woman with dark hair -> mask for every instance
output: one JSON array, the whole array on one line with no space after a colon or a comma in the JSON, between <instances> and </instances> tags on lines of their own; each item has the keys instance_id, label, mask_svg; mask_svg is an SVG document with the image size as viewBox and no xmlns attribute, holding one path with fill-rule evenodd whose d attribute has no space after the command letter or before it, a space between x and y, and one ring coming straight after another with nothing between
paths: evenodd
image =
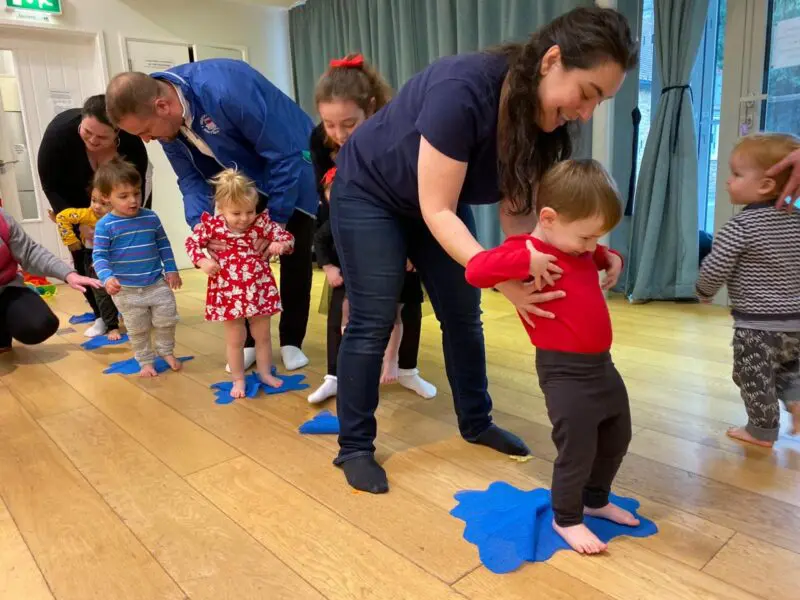
<instances>
[{"instance_id":1,"label":"woman with dark hair","mask_svg":"<svg viewBox=\"0 0 800 600\"><path fill-rule=\"evenodd\" d=\"M68 208L89 208L91 201L92 182L96 168L118 156L134 164L145 185L143 196L143 206L150 209L149 163L145 145L139 138L113 127L107 115L104 95L96 95L88 98L81 109L69 109L57 115L48 125L43 135L38 154L38 171L43 190L52 208L51 217ZM95 323L84 333L88 337L105 334L106 328L93 294L88 290L85 296L95 316ZM87 275L85 268L87 249L82 247L71 252L75 269L81 275Z\"/></svg>"},{"instance_id":2,"label":"woman with dark hair","mask_svg":"<svg viewBox=\"0 0 800 600\"><path fill-rule=\"evenodd\" d=\"M328 172L335 167L335 155L358 126L389 102L393 91L379 73L359 55L349 55L342 59L332 60L329 68L318 81L315 92L315 102L322 121L311 133L310 150L320 194L320 207L314 244L317 261L323 270L332 291L327 316L327 373L320 387L309 396L309 402L318 403L336 395L338 386L337 370L338 354L342 336L343 310L345 302L345 288L341 274L341 266L332 238L329 217L329 208L322 182ZM408 269L400 299L402 332L399 349L389 362L385 360L381 383L397 382L424 398L432 398L438 393L434 385L422 378L417 367L421 330L423 293L418 273Z\"/></svg>"},{"instance_id":3,"label":"woman with dark hair","mask_svg":"<svg viewBox=\"0 0 800 600\"><path fill-rule=\"evenodd\" d=\"M501 225L507 235L532 232L536 216L532 210L538 180L551 165L570 156L572 149L570 124L577 119L588 121L599 104L617 93L627 72L638 64L638 48L625 18L614 10L592 7L573 10L539 29L526 43L506 45L496 50L440 59L412 78L388 105L357 128L337 156L337 175L331 192L331 222L350 302L350 315L339 355L337 409L340 425L338 465L342 466L350 486L377 494L389 490L385 471L374 459L375 418L382 358L394 323L394 307L404 282L406 257L418 268L442 329L445 364L462 438L512 456L530 453L522 439L492 424L480 306L480 291L465 282L464 265L483 249L475 238L471 204L498 204ZM554 317L536 306L563 296L562 292L539 292L535 283L506 282L497 287L523 316ZM557 277L560 269L549 255L531 253L531 272L539 282ZM621 260L611 270L621 270Z\"/></svg>"}]
</instances>

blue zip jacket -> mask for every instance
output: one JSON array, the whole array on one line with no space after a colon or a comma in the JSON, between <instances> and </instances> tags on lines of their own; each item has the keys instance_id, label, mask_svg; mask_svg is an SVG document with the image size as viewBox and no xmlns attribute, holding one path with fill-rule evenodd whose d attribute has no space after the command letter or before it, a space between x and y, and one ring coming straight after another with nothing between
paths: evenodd
<instances>
[{"instance_id":1,"label":"blue zip jacket","mask_svg":"<svg viewBox=\"0 0 800 600\"><path fill-rule=\"evenodd\" d=\"M161 143L177 176L184 203L186 221L192 229L199 222L203 212L214 213L213 190L208 180L224 168L237 168L254 180L258 189L267 199L271 220L286 224L295 209L316 217L318 205L317 187L308 149L313 123L307 114L292 100L252 67L241 61L226 59L210 59L178 66L163 72L151 73L152 77L171 83L181 90L191 113L191 129L211 148L216 160L202 153L181 133L175 141Z\"/></svg>"}]
</instances>

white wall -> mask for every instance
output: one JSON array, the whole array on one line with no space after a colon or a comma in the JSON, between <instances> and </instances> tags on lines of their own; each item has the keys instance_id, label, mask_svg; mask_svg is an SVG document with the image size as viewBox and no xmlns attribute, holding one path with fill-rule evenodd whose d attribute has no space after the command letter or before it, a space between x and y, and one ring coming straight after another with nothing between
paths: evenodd
<instances>
[{"instance_id":1,"label":"white wall","mask_svg":"<svg viewBox=\"0 0 800 600\"><path fill-rule=\"evenodd\" d=\"M63 0L63 15L52 18L52 27L103 33L109 77L128 69L122 53L120 40L122 36L159 41L178 41L190 44L227 44L247 47L249 62L288 95L293 95L289 36L288 13L286 8L251 5L220 0ZM155 168L153 176L154 209L158 212L170 237L179 265L183 268L191 266L182 248L184 240L189 231L183 219L182 201L175 177L158 148L150 148ZM10 15L0 9L0 23L7 21L20 25L19 21L9 21Z\"/></svg>"}]
</instances>

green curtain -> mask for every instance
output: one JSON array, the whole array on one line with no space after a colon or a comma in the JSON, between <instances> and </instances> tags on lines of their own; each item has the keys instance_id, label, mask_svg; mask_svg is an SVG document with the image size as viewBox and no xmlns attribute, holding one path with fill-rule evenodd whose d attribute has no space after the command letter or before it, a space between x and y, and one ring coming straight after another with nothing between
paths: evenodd
<instances>
[{"instance_id":1,"label":"green curtain","mask_svg":"<svg viewBox=\"0 0 800 600\"><path fill-rule=\"evenodd\" d=\"M633 302L694 297L694 286L698 271L698 229L697 146L694 125L691 91L688 82L704 29L709 0L655 0L655 53L662 83L662 92L646 143L635 196L626 293Z\"/></svg>"},{"instance_id":2,"label":"green curtain","mask_svg":"<svg viewBox=\"0 0 800 600\"><path fill-rule=\"evenodd\" d=\"M329 60L353 52L361 52L382 74L395 89L435 59L444 56L480 50L507 41L524 40L536 29L561 14L576 7L593 5L592 0L309 0L289 11L290 35L296 99L306 112L316 118L316 111L313 100L316 81L327 68ZM474 207L479 241L486 247L497 246L502 240L496 206ZM591 127L582 127L577 155L591 156Z\"/></svg>"}]
</instances>

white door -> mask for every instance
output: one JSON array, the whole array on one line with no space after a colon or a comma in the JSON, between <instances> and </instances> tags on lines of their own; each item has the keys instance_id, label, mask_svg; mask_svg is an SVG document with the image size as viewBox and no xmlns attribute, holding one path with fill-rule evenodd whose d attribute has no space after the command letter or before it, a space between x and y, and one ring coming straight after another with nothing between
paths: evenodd
<instances>
[{"instance_id":1,"label":"white door","mask_svg":"<svg viewBox=\"0 0 800 600\"><path fill-rule=\"evenodd\" d=\"M71 259L69 252L61 243L54 223L48 217L49 204L42 190L36 166L36 159L44 130L55 115L66 109L81 106L86 97L104 92L105 82L104 69L95 36L37 30L25 31L0 26L0 50L10 51L13 58L13 73L6 74L6 89L9 76L15 79L14 87L19 89L20 110L4 113L4 123L0 153L6 152L10 142L17 159L14 178L15 193L4 192L4 201L12 214L16 216L27 233L36 241L67 261ZM2 187L11 187L6 181Z\"/></svg>"},{"instance_id":2,"label":"white door","mask_svg":"<svg viewBox=\"0 0 800 600\"><path fill-rule=\"evenodd\" d=\"M245 48L241 47L233 47L213 45L208 45L197 44L193 45L194 57L196 61L214 58L227 58L237 60L241 60L247 62L247 53Z\"/></svg>"},{"instance_id":3,"label":"white door","mask_svg":"<svg viewBox=\"0 0 800 600\"><path fill-rule=\"evenodd\" d=\"M177 184L177 178L159 142L147 143L148 156L153 168L152 180L153 192L153 209L158 213L173 248L173 252L179 269L188 268L192 266L183 248L185 239L191 232L185 222L182 197ZM125 41L130 70L148 73L159 71L190 62L190 46L186 44L129 39Z\"/></svg>"}]
</instances>

